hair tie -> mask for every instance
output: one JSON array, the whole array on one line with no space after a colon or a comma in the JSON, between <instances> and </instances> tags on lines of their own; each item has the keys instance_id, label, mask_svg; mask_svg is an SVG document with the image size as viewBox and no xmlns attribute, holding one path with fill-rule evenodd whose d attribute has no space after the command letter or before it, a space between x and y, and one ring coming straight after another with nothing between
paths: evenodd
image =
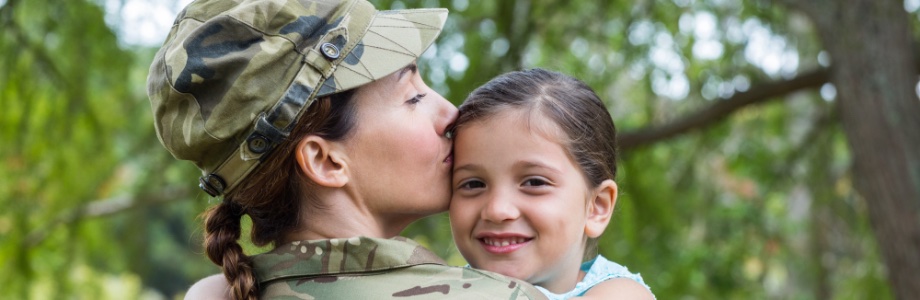
<instances>
[{"instance_id":1,"label":"hair tie","mask_svg":"<svg viewBox=\"0 0 920 300\"><path fill-rule=\"evenodd\" d=\"M245 214L245 210L243 206L236 202L228 199L225 196L221 204L226 205L229 213L236 217L241 217Z\"/></svg>"}]
</instances>

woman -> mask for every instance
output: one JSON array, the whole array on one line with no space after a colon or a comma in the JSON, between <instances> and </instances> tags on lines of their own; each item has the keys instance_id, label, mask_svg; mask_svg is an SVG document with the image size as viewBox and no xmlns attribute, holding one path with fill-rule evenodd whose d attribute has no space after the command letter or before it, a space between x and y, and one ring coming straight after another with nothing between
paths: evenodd
<instances>
[{"instance_id":1,"label":"woman","mask_svg":"<svg viewBox=\"0 0 920 300\"><path fill-rule=\"evenodd\" d=\"M413 298L417 299L470 298L530 299L543 297L531 285L491 273L445 266L435 255L412 241L396 236L412 221L447 209L450 193L451 141L445 136L458 111L422 81L414 62L439 33L447 10L435 9L378 12L364 0L334 1L243 0L239 1L195 1L183 10L151 66L148 85L158 136L166 148L177 158L193 161L203 171L200 188L224 201L205 212L205 246L208 257L223 269L224 279L211 277L195 285L186 297L227 296L237 299L272 298ZM275 250L249 258L238 243L242 215L252 218L252 242L257 245L274 244Z\"/></svg>"}]
</instances>

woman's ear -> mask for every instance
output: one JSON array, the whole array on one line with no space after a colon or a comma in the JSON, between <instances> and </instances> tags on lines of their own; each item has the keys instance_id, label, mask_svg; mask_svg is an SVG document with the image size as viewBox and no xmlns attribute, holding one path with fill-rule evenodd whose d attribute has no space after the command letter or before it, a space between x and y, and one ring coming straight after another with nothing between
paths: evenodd
<instances>
[{"instance_id":1,"label":"woman's ear","mask_svg":"<svg viewBox=\"0 0 920 300\"><path fill-rule=\"evenodd\" d=\"M618 189L617 185L613 180L607 179L601 183L598 187L594 189L594 198L589 200L586 218L585 232L588 237L593 238L597 238L603 233L610 221L616 202Z\"/></svg>"},{"instance_id":2,"label":"woman's ear","mask_svg":"<svg viewBox=\"0 0 920 300\"><path fill-rule=\"evenodd\" d=\"M309 135L301 140L297 146L296 158L301 171L311 180L320 186L329 187L341 187L345 185L349 179L347 175L347 166L339 156L340 154L334 143L315 135Z\"/></svg>"}]
</instances>

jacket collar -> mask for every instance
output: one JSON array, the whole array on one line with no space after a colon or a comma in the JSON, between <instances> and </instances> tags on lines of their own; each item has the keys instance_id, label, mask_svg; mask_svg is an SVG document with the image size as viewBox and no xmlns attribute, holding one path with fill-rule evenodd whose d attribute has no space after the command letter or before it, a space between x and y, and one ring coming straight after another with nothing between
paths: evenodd
<instances>
[{"instance_id":1,"label":"jacket collar","mask_svg":"<svg viewBox=\"0 0 920 300\"><path fill-rule=\"evenodd\" d=\"M445 265L444 261L436 255L416 242L407 238L398 236L388 239L358 237L338 239L299 241L278 245L274 250L252 257L255 274L261 283L279 279L295 277L319 277L334 276L345 274L366 273L423 264L436 264Z\"/></svg>"}]
</instances>

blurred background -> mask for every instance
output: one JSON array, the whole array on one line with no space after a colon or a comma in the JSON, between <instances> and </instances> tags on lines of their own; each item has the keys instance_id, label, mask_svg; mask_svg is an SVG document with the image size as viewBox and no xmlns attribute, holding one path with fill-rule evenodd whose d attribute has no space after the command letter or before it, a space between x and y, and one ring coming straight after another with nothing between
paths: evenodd
<instances>
[{"instance_id":1,"label":"blurred background","mask_svg":"<svg viewBox=\"0 0 920 300\"><path fill-rule=\"evenodd\" d=\"M509 0L491 1L459 0L373 1L381 9L448 7L451 11L444 33L419 63L430 85L458 105L473 88L502 72L538 66L571 74L592 86L607 103L620 135L620 197L614 218L600 243L599 252L641 274L659 299L920 299L920 134L916 41L920 33L920 0L831 0L797 1L684 0L586 1ZM0 0L0 288L1 299L180 299L190 283L220 270L206 259L201 248L201 212L215 202L197 188L198 170L190 163L174 160L156 139L144 80L153 54L162 43L176 15L190 0ZM465 263L451 242L448 220L444 214L422 219L404 232L457 266ZM246 245L249 254L267 250Z\"/></svg>"}]
</instances>

